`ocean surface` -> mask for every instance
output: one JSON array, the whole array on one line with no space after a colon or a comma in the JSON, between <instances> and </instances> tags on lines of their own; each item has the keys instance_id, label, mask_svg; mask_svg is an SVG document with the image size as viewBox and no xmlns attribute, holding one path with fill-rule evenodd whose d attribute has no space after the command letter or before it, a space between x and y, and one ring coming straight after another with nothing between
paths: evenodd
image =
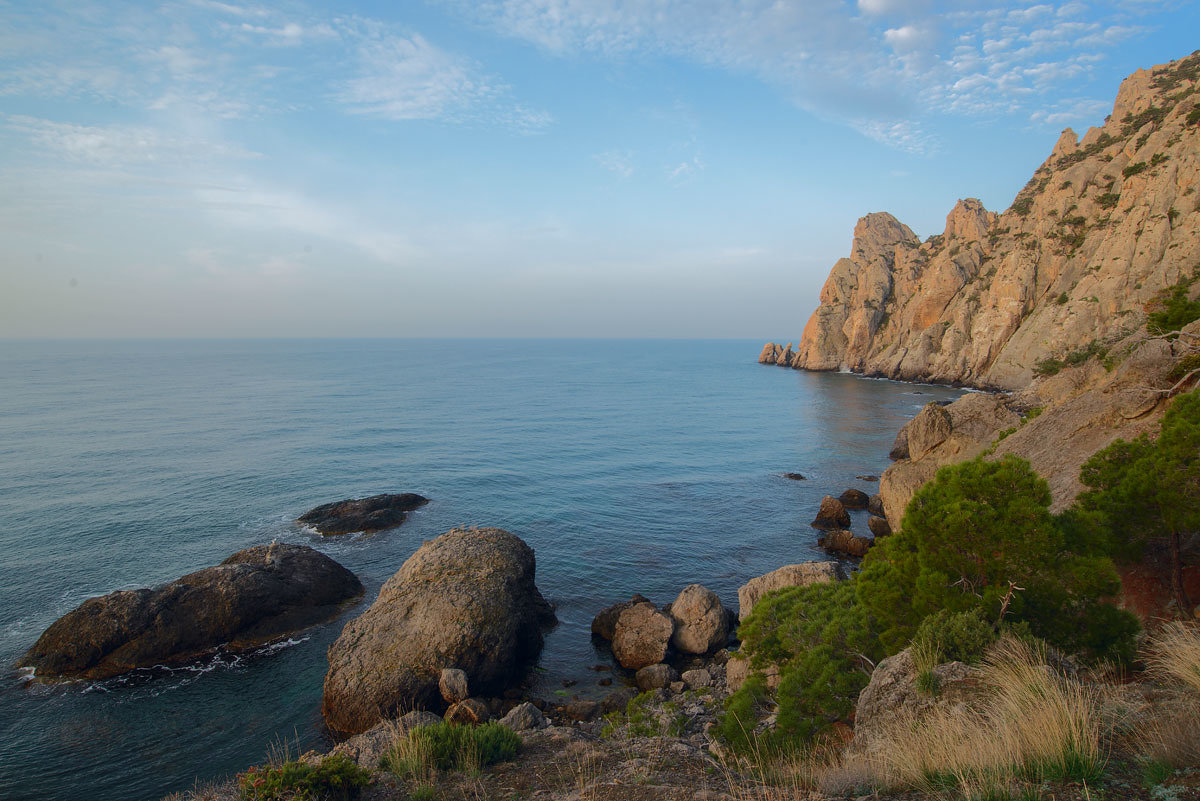
<instances>
[{"instance_id":1,"label":"ocean surface","mask_svg":"<svg viewBox=\"0 0 1200 801\"><path fill-rule=\"evenodd\" d=\"M0 799L152 799L260 763L274 743L300 750L327 744L319 711L326 648L421 542L462 524L498 526L522 536L537 552L539 586L559 612L536 673L541 695L599 695L591 665L612 660L590 642L589 621L599 609L639 591L664 604L687 584L700 581L736 609L736 588L750 578L787 563L823 558L809 524L823 494L878 486L854 477L883 472L896 430L927 401L957 397L957 390L757 365L760 341L572 341L340 340L336 341L0 342L0 757ZM259 651L131 679L50 687L27 683L12 665L50 623L92 595L162 583L273 538L315 546L359 574L367 588L366 599L340 619ZM290 522L315 504L388 491L416 491L433 499L400 528L372 535L324 540ZM854 513L854 528L866 534L865 513ZM802 472L808 481L785 480L786 471Z\"/></svg>"}]
</instances>

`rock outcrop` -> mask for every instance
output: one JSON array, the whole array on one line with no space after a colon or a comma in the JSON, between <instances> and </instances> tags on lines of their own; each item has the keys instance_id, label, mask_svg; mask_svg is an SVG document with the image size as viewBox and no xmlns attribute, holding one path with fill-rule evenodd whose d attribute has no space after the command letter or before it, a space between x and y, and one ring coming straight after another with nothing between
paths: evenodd
<instances>
[{"instance_id":1,"label":"rock outcrop","mask_svg":"<svg viewBox=\"0 0 1200 801\"><path fill-rule=\"evenodd\" d=\"M519 679L543 646L543 629L554 623L554 613L535 585L535 560L533 550L515 535L496 528L454 530L422 545L383 587L378 598L364 614L347 624L328 654L330 668L325 678L322 710L329 728L339 733L358 733L406 708L442 709L445 705L438 685L444 667L462 670L473 693L497 696Z\"/></svg>"},{"instance_id":2,"label":"rock outcrop","mask_svg":"<svg viewBox=\"0 0 1200 801\"><path fill-rule=\"evenodd\" d=\"M754 578L739 588L738 594L739 606L738 620L744 621L749 615L755 603L768 593L785 587L800 586L843 580L847 577L839 563L826 561L824 562L809 562L784 566L766 574Z\"/></svg>"},{"instance_id":3,"label":"rock outcrop","mask_svg":"<svg viewBox=\"0 0 1200 801\"><path fill-rule=\"evenodd\" d=\"M650 600L639 593L635 593L629 601L619 603L605 608L594 617L591 626L592 634L609 641L613 639L618 618L623 611L635 605L644 603L651 604Z\"/></svg>"},{"instance_id":4,"label":"rock outcrop","mask_svg":"<svg viewBox=\"0 0 1200 801\"><path fill-rule=\"evenodd\" d=\"M830 551L856 557L864 557L875 542L872 538L859 536L848 530L843 529L829 530L818 539L818 545Z\"/></svg>"},{"instance_id":5,"label":"rock outcrop","mask_svg":"<svg viewBox=\"0 0 1200 801\"><path fill-rule=\"evenodd\" d=\"M407 517L407 513L428 503L428 498L412 493L382 494L360 499L353 499L321 505L300 516L297 522L311 527L324 536L339 535L358 532L371 533L396 527L402 524Z\"/></svg>"},{"instance_id":6,"label":"rock outcrop","mask_svg":"<svg viewBox=\"0 0 1200 801\"><path fill-rule=\"evenodd\" d=\"M218 565L200 570L157 588L115 592L88 600L50 626L17 664L34 668L37 679L104 679L140 668L184 663L222 646L231 650L246 650L335 616L344 603L361 595L364 589L354 574L323 554L309 547L276 543L240 550Z\"/></svg>"},{"instance_id":7,"label":"rock outcrop","mask_svg":"<svg viewBox=\"0 0 1200 801\"><path fill-rule=\"evenodd\" d=\"M651 602L633 604L621 612L617 620L612 641L613 654L619 664L626 669L635 670L661 662L665 659L674 631L674 622L670 616L660 611Z\"/></svg>"},{"instance_id":8,"label":"rock outcrop","mask_svg":"<svg viewBox=\"0 0 1200 801\"><path fill-rule=\"evenodd\" d=\"M835 529L849 527L851 523L851 518L842 502L837 498L827 495L822 498L817 515L811 525L819 529Z\"/></svg>"},{"instance_id":9,"label":"rock outcrop","mask_svg":"<svg viewBox=\"0 0 1200 801\"><path fill-rule=\"evenodd\" d=\"M725 609L716 594L699 584L692 584L682 590L670 607L670 615L676 627L670 643L678 652L690 654L704 654L723 648L729 637L728 621Z\"/></svg>"},{"instance_id":10,"label":"rock outcrop","mask_svg":"<svg viewBox=\"0 0 1200 801\"><path fill-rule=\"evenodd\" d=\"M1029 386L1039 361L1062 358L1095 342L1098 348L1118 342L1145 323L1145 308L1163 289L1191 276L1200 258L1200 125L1188 122L1200 104L1199 54L1134 74L1123 82L1108 121L1080 137L1068 129L1006 212L996 215L973 199L961 200L947 217L944 231L923 241L888 213L872 213L857 222L850 256L835 263L799 343L790 357L778 346L766 346L759 361L812 370L848 369L870 375L1015 390Z\"/></svg>"}]
</instances>

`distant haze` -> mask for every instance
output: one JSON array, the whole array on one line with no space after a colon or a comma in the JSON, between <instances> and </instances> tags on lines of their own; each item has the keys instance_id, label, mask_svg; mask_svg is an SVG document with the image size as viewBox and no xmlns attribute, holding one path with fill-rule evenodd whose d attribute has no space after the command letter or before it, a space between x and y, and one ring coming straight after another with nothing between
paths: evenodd
<instances>
[{"instance_id":1,"label":"distant haze","mask_svg":"<svg viewBox=\"0 0 1200 801\"><path fill-rule=\"evenodd\" d=\"M1102 121L1125 74L1190 53L1200 24L1198 4L1156 0L1035 3L860 0L856 2L525 0L312 4L168 0L161 2L0 2L0 337L520 336L797 338L832 262L848 253L854 221L867 212L889 210L924 237L938 232L957 198L973 196L1002 211L1068 124L1081 132Z\"/></svg>"}]
</instances>

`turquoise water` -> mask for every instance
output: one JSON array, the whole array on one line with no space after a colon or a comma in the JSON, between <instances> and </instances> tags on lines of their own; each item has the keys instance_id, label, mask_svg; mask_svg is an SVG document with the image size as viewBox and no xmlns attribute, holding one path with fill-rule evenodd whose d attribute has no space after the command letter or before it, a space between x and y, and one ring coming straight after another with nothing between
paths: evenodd
<instances>
[{"instance_id":1,"label":"turquoise water","mask_svg":"<svg viewBox=\"0 0 1200 801\"><path fill-rule=\"evenodd\" d=\"M822 495L854 486L875 491L854 475L883 472L895 431L928 400L956 397L956 390L759 366L757 341L272 341L0 343L0 664L0 797L7 799L153 799L261 761L273 741L307 749L324 743L319 707L326 649L346 621L365 607L262 653L215 660L148 678L51 688L27 685L11 666L48 624L92 595L164 582L274 538L316 546L355 571L367 586L367 602L421 542L458 525L495 525L517 533L537 551L539 587L557 607L560 625L549 635L538 674L540 691L549 697L571 678L579 694L601 693L588 666L609 659L590 644L589 623L596 610L638 591L663 604L690 582L702 582L732 606L743 581L783 564L822 557L809 524ZM387 491L416 491L433 499L401 528L372 536L322 541L289 522L318 503ZM811 480L787 481L784 471L800 471Z\"/></svg>"}]
</instances>

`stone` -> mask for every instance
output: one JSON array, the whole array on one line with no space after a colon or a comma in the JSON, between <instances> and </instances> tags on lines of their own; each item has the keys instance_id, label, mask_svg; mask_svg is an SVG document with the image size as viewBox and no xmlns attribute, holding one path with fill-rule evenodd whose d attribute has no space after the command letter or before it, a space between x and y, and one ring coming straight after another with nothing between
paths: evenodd
<instances>
[{"instance_id":1,"label":"stone","mask_svg":"<svg viewBox=\"0 0 1200 801\"><path fill-rule=\"evenodd\" d=\"M835 562L824 561L822 562L808 562L781 567L774 571L752 579L738 590L739 608L739 620L744 621L751 611L755 603L765 594L785 587L802 586L846 579L842 566Z\"/></svg>"},{"instance_id":2,"label":"stone","mask_svg":"<svg viewBox=\"0 0 1200 801\"><path fill-rule=\"evenodd\" d=\"M730 660L725 667L726 671L726 686L731 693L738 691L752 671L749 660L739 656ZM780 675L778 666L773 664L760 671L766 680L768 689L774 691L779 687Z\"/></svg>"},{"instance_id":3,"label":"stone","mask_svg":"<svg viewBox=\"0 0 1200 801\"><path fill-rule=\"evenodd\" d=\"M410 731L419 727L424 726L435 725L441 722L442 718L431 712L424 710L414 710L407 713L400 718L399 722L406 731Z\"/></svg>"},{"instance_id":4,"label":"stone","mask_svg":"<svg viewBox=\"0 0 1200 801\"><path fill-rule=\"evenodd\" d=\"M591 630L593 634L609 641L613 640L617 619L624 610L638 604L650 603L649 599L636 592L629 601L623 602L607 607L597 614L592 621Z\"/></svg>"},{"instance_id":5,"label":"stone","mask_svg":"<svg viewBox=\"0 0 1200 801\"><path fill-rule=\"evenodd\" d=\"M366 731L336 745L330 753L344 756L364 768L372 770L379 768L384 755L404 732L403 728L398 721L383 721Z\"/></svg>"},{"instance_id":6,"label":"stone","mask_svg":"<svg viewBox=\"0 0 1200 801\"><path fill-rule=\"evenodd\" d=\"M640 668L635 675L635 682L640 690L645 691L667 687L673 682L679 680L679 674L674 668L666 664L660 663Z\"/></svg>"},{"instance_id":7,"label":"stone","mask_svg":"<svg viewBox=\"0 0 1200 801\"><path fill-rule=\"evenodd\" d=\"M324 536L339 535L356 532L371 533L396 527L403 523L408 513L428 503L428 499L414 493L382 494L360 499L354 499L326 504L316 507L297 518L297 522L311 527Z\"/></svg>"},{"instance_id":8,"label":"stone","mask_svg":"<svg viewBox=\"0 0 1200 801\"><path fill-rule=\"evenodd\" d=\"M624 711L628 703L638 695L638 690L628 687L624 687L610 693L599 702L599 713L605 715L615 712Z\"/></svg>"},{"instance_id":9,"label":"stone","mask_svg":"<svg viewBox=\"0 0 1200 801\"><path fill-rule=\"evenodd\" d=\"M599 713L599 706L598 702L588 699L575 699L564 705L559 707L559 714L567 720L582 722L590 721L596 718Z\"/></svg>"},{"instance_id":10,"label":"stone","mask_svg":"<svg viewBox=\"0 0 1200 801\"><path fill-rule=\"evenodd\" d=\"M449 723L471 725L479 725L492 719L488 705L483 700L475 698L469 698L450 705L444 716L444 720Z\"/></svg>"},{"instance_id":11,"label":"stone","mask_svg":"<svg viewBox=\"0 0 1200 801\"><path fill-rule=\"evenodd\" d=\"M444 709L439 683L443 667L453 665L464 672L473 693L497 697L521 679L541 650L544 630L555 622L553 611L535 586L535 554L523 541L502 529L456 529L422 545L384 585L377 600L360 617L348 623L328 651L329 669L325 678L322 711L329 729L352 735L405 708Z\"/></svg>"},{"instance_id":12,"label":"stone","mask_svg":"<svg viewBox=\"0 0 1200 801\"><path fill-rule=\"evenodd\" d=\"M930 402L907 424L909 459L918 460L950 436L953 429L953 423L950 415L945 408L936 402Z\"/></svg>"},{"instance_id":13,"label":"stone","mask_svg":"<svg viewBox=\"0 0 1200 801\"><path fill-rule=\"evenodd\" d=\"M845 528L851 526L851 519L844 505L839 499L827 495L822 498L818 513L811 525L816 528L825 529Z\"/></svg>"},{"instance_id":14,"label":"stone","mask_svg":"<svg viewBox=\"0 0 1200 801\"><path fill-rule=\"evenodd\" d=\"M674 629L672 618L657 609L650 603L638 603L622 611L618 618L612 642L613 653L619 664L626 669L635 670L664 661Z\"/></svg>"},{"instance_id":15,"label":"stone","mask_svg":"<svg viewBox=\"0 0 1200 801\"><path fill-rule=\"evenodd\" d=\"M877 493L871 496L868 503L868 511L873 515L883 517L887 513L885 513L881 495Z\"/></svg>"},{"instance_id":16,"label":"stone","mask_svg":"<svg viewBox=\"0 0 1200 801\"><path fill-rule=\"evenodd\" d=\"M868 494L860 490L852 488L844 491L838 499L846 509L867 509L869 504L869 498Z\"/></svg>"},{"instance_id":17,"label":"stone","mask_svg":"<svg viewBox=\"0 0 1200 801\"><path fill-rule=\"evenodd\" d=\"M524 702L510 710L498 723L516 732L545 728L547 724L545 717L539 709L529 702Z\"/></svg>"},{"instance_id":18,"label":"stone","mask_svg":"<svg viewBox=\"0 0 1200 801\"><path fill-rule=\"evenodd\" d=\"M818 544L828 550L856 557L864 557L874 543L873 539L859 536L848 530L840 529L826 532L823 536L818 539Z\"/></svg>"},{"instance_id":19,"label":"stone","mask_svg":"<svg viewBox=\"0 0 1200 801\"><path fill-rule=\"evenodd\" d=\"M670 615L674 623L674 632L671 638L671 644L678 652L692 654L705 654L723 647L728 640L729 635L727 619L723 605L716 594L699 584L691 584L682 590L671 605Z\"/></svg>"},{"instance_id":20,"label":"stone","mask_svg":"<svg viewBox=\"0 0 1200 801\"><path fill-rule=\"evenodd\" d=\"M868 482L876 482L879 480L879 476L871 474L865 475L857 475L856 479Z\"/></svg>"},{"instance_id":21,"label":"stone","mask_svg":"<svg viewBox=\"0 0 1200 801\"><path fill-rule=\"evenodd\" d=\"M708 670L702 669L692 669L684 672L681 676L682 680L689 689L693 689L701 687L709 687L712 683L712 677Z\"/></svg>"},{"instance_id":22,"label":"stone","mask_svg":"<svg viewBox=\"0 0 1200 801\"><path fill-rule=\"evenodd\" d=\"M449 705L464 700L470 696L467 677L461 669L444 668L441 672L439 679L439 689L442 697Z\"/></svg>"},{"instance_id":23,"label":"stone","mask_svg":"<svg viewBox=\"0 0 1200 801\"><path fill-rule=\"evenodd\" d=\"M786 472L782 475L787 479L797 481L807 480L805 476L799 473L795 472Z\"/></svg>"},{"instance_id":24,"label":"stone","mask_svg":"<svg viewBox=\"0 0 1200 801\"><path fill-rule=\"evenodd\" d=\"M671 682L666 689L672 694L678 694L684 692L686 685L682 680Z\"/></svg>"},{"instance_id":25,"label":"stone","mask_svg":"<svg viewBox=\"0 0 1200 801\"><path fill-rule=\"evenodd\" d=\"M917 670L910 651L907 649L881 661L874 669L867 687L861 691L855 713L854 740L856 750L868 750L875 741L879 740L893 722L916 719L937 708L965 704L977 699L982 689L982 680L978 670L961 662L952 662L934 666L933 672L937 693L924 692L917 687Z\"/></svg>"},{"instance_id":26,"label":"stone","mask_svg":"<svg viewBox=\"0 0 1200 801\"><path fill-rule=\"evenodd\" d=\"M254 648L336 616L347 602L362 596L363 587L354 574L324 554L306 546L276 543L240 550L216 566L205 568L154 589L120 591L89 599L51 625L17 663L18 667L33 667L38 681L70 679L105 679L141 668L181 664L206 655L220 647L236 652Z\"/></svg>"},{"instance_id":27,"label":"stone","mask_svg":"<svg viewBox=\"0 0 1200 801\"><path fill-rule=\"evenodd\" d=\"M868 528L875 538L880 538L888 536L892 533L892 529L886 518L876 515L872 515L868 520Z\"/></svg>"}]
</instances>

